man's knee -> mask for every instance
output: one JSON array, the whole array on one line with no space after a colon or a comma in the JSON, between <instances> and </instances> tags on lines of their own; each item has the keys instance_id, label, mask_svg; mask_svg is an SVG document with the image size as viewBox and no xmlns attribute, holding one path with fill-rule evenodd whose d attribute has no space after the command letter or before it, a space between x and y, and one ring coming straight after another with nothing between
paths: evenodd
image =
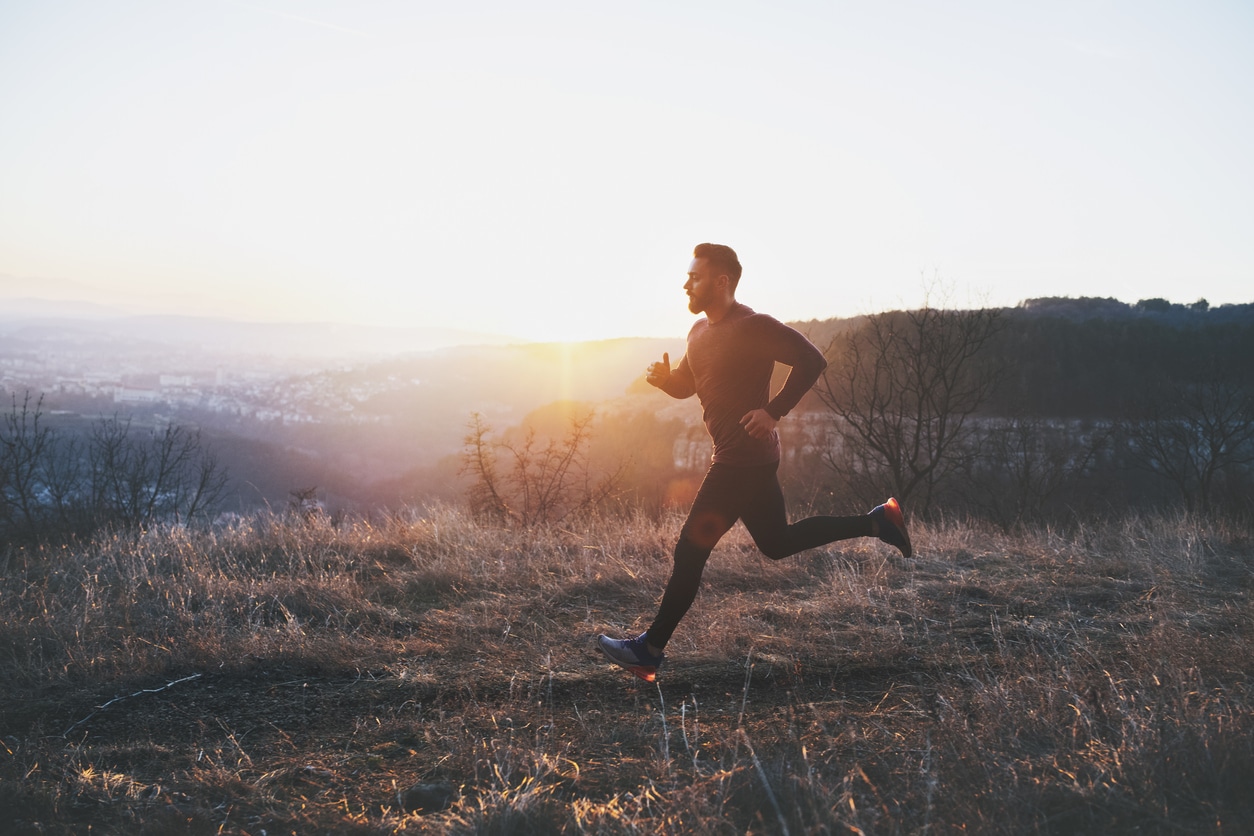
<instances>
[{"instance_id":1,"label":"man's knee","mask_svg":"<svg viewBox=\"0 0 1254 836\"><path fill-rule=\"evenodd\" d=\"M755 524L746 526L758 550L766 557L772 560L779 560L794 554L796 550L793 546L788 525L768 525L754 522Z\"/></svg>"},{"instance_id":2,"label":"man's knee","mask_svg":"<svg viewBox=\"0 0 1254 836\"><path fill-rule=\"evenodd\" d=\"M758 548L763 555L772 560L780 560L790 556L795 553L785 540L755 541Z\"/></svg>"},{"instance_id":3,"label":"man's knee","mask_svg":"<svg viewBox=\"0 0 1254 836\"><path fill-rule=\"evenodd\" d=\"M674 562L676 570L702 570L712 550L705 548L692 540L687 535L683 533L676 544L674 551Z\"/></svg>"},{"instance_id":4,"label":"man's knee","mask_svg":"<svg viewBox=\"0 0 1254 836\"><path fill-rule=\"evenodd\" d=\"M693 510L687 520L681 533L681 539L687 539L696 548L711 551L724 534L729 530L734 521L715 511L697 511Z\"/></svg>"}]
</instances>

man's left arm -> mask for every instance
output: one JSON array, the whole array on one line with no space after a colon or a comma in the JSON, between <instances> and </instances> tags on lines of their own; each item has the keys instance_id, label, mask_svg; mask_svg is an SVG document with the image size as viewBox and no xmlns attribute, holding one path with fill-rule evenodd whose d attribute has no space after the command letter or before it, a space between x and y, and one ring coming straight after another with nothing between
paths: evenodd
<instances>
[{"instance_id":1,"label":"man's left arm","mask_svg":"<svg viewBox=\"0 0 1254 836\"><path fill-rule=\"evenodd\" d=\"M765 411L777 421L789 413L816 382L827 366L827 362L820 350L798 331L777 321L772 321L771 336L772 355L774 360L790 367L785 383L765 407Z\"/></svg>"},{"instance_id":2,"label":"man's left arm","mask_svg":"<svg viewBox=\"0 0 1254 836\"><path fill-rule=\"evenodd\" d=\"M752 410L739 421L751 437L765 440L776 427L778 421L792 410L825 370L827 363L821 352L806 337L796 330L769 318L765 343L773 360L791 368L783 386L764 408Z\"/></svg>"}]
</instances>

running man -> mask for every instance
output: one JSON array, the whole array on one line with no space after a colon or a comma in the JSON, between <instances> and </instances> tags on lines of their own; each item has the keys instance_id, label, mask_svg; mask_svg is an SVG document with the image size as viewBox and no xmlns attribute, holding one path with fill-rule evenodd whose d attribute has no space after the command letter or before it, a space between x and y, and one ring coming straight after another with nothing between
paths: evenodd
<instances>
[{"instance_id":1,"label":"running man","mask_svg":"<svg viewBox=\"0 0 1254 836\"><path fill-rule=\"evenodd\" d=\"M646 633L621 641L601 634L597 644L610 660L651 683L665 658L664 649L677 626L694 601L706 563L716 543L740 519L763 554L774 561L835 541L861 537L877 537L910 557L912 549L899 504L892 498L863 516L814 516L789 525L777 471L781 455L777 423L796 406L826 368L824 355L799 332L736 301L735 294L742 270L736 254L729 246L705 243L696 246L685 286L692 314L705 313L689 331L685 355L674 369L667 354L647 369L647 382L678 399L698 395L713 446L712 459L674 549L674 565L657 614ZM776 361L791 368L785 383L773 398L770 394L770 381Z\"/></svg>"}]
</instances>

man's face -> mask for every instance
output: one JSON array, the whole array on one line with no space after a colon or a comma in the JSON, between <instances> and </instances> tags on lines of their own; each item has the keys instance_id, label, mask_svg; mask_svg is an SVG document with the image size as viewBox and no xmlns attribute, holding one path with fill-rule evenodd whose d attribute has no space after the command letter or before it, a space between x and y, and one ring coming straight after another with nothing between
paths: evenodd
<instances>
[{"instance_id":1,"label":"man's face","mask_svg":"<svg viewBox=\"0 0 1254 836\"><path fill-rule=\"evenodd\" d=\"M715 299L720 287L720 277L724 283L727 277L718 275L705 258L693 258L688 271L688 279L684 286L689 298L688 308L694 314L706 311L710 303Z\"/></svg>"}]
</instances>

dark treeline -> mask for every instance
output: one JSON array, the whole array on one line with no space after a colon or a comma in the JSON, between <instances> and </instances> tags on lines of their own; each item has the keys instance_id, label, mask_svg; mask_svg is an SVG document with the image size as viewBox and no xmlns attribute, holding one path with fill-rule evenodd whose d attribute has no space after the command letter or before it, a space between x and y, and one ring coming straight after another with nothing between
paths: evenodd
<instances>
[{"instance_id":1,"label":"dark treeline","mask_svg":"<svg viewBox=\"0 0 1254 836\"><path fill-rule=\"evenodd\" d=\"M892 492L921 514L983 517L1009 528L1026 523L1056 523L1136 510L1184 510L1248 515L1254 506L1254 305L1211 307L1203 301L1186 306L1155 299L1129 305L1109 299L1037 299L1012 309L897 311L816 327L811 332L827 333L828 372L815 390L822 405L811 418L818 430L791 436L790 478L820 505L846 509Z\"/></svg>"},{"instance_id":2,"label":"dark treeline","mask_svg":"<svg viewBox=\"0 0 1254 836\"><path fill-rule=\"evenodd\" d=\"M1128 415L1141 407L1147 395L1166 385L1225 381L1248 386L1254 378L1254 304L1214 307L1172 305L1161 300L1145 300L1132 306L1112 299L1037 299L1005 312L1006 329L997 337L993 349L1005 362L1005 376L988 401L987 412L1002 416L1028 414L1042 417L1110 420Z\"/></svg>"}]
</instances>

